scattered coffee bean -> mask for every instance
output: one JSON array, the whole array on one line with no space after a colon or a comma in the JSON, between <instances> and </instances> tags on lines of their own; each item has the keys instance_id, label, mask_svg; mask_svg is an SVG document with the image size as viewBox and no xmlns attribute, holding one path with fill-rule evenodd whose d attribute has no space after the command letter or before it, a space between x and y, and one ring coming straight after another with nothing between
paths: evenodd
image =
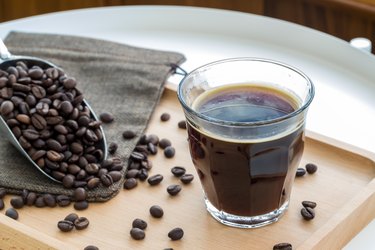
<instances>
[{"instance_id":1,"label":"scattered coffee bean","mask_svg":"<svg viewBox=\"0 0 375 250\"><path fill-rule=\"evenodd\" d=\"M144 168L140 170L138 174L138 179L142 181L146 180L148 177L148 173L147 169L144 169Z\"/></svg>"},{"instance_id":2,"label":"scattered coffee bean","mask_svg":"<svg viewBox=\"0 0 375 250\"><path fill-rule=\"evenodd\" d=\"M157 175L154 175L148 178L148 180L147 180L149 184L153 186L158 184L163 180L163 176L159 174L155 174Z\"/></svg>"},{"instance_id":3,"label":"scattered coffee bean","mask_svg":"<svg viewBox=\"0 0 375 250\"><path fill-rule=\"evenodd\" d=\"M181 129L186 129L186 121L184 120L178 122L178 127Z\"/></svg>"},{"instance_id":4,"label":"scattered coffee bean","mask_svg":"<svg viewBox=\"0 0 375 250\"><path fill-rule=\"evenodd\" d=\"M112 175L106 174L105 174L101 176L100 179L103 185L107 187L111 186L113 184L113 180L111 176Z\"/></svg>"},{"instance_id":5,"label":"scattered coffee bean","mask_svg":"<svg viewBox=\"0 0 375 250\"><path fill-rule=\"evenodd\" d=\"M168 236L171 240L176 241L174 240L179 240L183 237L184 233L184 231L180 228L176 228L172 229L168 234Z\"/></svg>"},{"instance_id":6,"label":"scattered coffee bean","mask_svg":"<svg viewBox=\"0 0 375 250\"><path fill-rule=\"evenodd\" d=\"M5 194L6 196L6 192L5 188L0 188L0 199L4 198Z\"/></svg>"},{"instance_id":7,"label":"scattered coffee bean","mask_svg":"<svg viewBox=\"0 0 375 250\"><path fill-rule=\"evenodd\" d=\"M71 213L65 217L64 220L66 221L70 221L74 223L75 220L79 218L79 216L75 213Z\"/></svg>"},{"instance_id":8,"label":"scattered coffee bean","mask_svg":"<svg viewBox=\"0 0 375 250\"><path fill-rule=\"evenodd\" d=\"M169 120L171 116L170 115L169 113L163 113L160 118L162 122L163 121L164 122Z\"/></svg>"},{"instance_id":9,"label":"scattered coffee bean","mask_svg":"<svg viewBox=\"0 0 375 250\"><path fill-rule=\"evenodd\" d=\"M151 143L155 145L158 145L159 141L159 137L158 136L154 134L151 134L147 136L146 139L146 144Z\"/></svg>"},{"instance_id":10,"label":"scattered coffee bean","mask_svg":"<svg viewBox=\"0 0 375 250\"><path fill-rule=\"evenodd\" d=\"M85 189L81 187L79 187L75 189L73 195L75 201L82 201L86 200L87 196L87 193Z\"/></svg>"},{"instance_id":11,"label":"scattered coffee bean","mask_svg":"<svg viewBox=\"0 0 375 250\"><path fill-rule=\"evenodd\" d=\"M114 117L111 113L105 112L103 114L102 112L99 116L100 120L104 123L109 123L113 122L114 118Z\"/></svg>"},{"instance_id":12,"label":"scattered coffee bean","mask_svg":"<svg viewBox=\"0 0 375 250\"><path fill-rule=\"evenodd\" d=\"M74 226L73 222L65 220L63 220L58 222L57 227L63 232L68 232L73 230Z\"/></svg>"},{"instance_id":13,"label":"scattered coffee bean","mask_svg":"<svg viewBox=\"0 0 375 250\"><path fill-rule=\"evenodd\" d=\"M176 177L180 177L184 175L186 173L186 169L184 167L178 166L176 166L171 169L172 174Z\"/></svg>"},{"instance_id":14,"label":"scattered coffee bean","mask_svg":"<svg viewBox=\"0 0 375 250\"><path fill-rule=\"evenodd\" d=\"M167 192L172 196L174 196L178 194L181 190L181 186L180 185L176 185L174 184L167 187Z\"/></svg>"},{"instance_id":15,"label":"scattered coffee bean","mask_svg":"<svg viewBox=\"0 0 375 250\"><path fill-rule=\"evenodd\" d=\"M306 171L310 174L314 174L317 170L318 169L317 165L316 165L312 163L309 163L305 165Z\"/></svg>"},{"instance_id":16,"label":"scattered coffee bean","mask_svg":"<svg viewBox=\"0 0 375 250\"><path fill-rule=\"evenodd\" d=\"M41 208L46 206L45 201L43 196L37 196L37 197L34 204L35 206Z\"/></svg>"},{"instance_id":17,"label":"scattered coffee bean","mask_svg":"<svg viewBox=\"0 0 375 250\"><path fill-rule=\"evenodd\" d=\"M11 206L17 209L22 208L24 206L24 202L22 198L23 197L14 197L10 200L10 204L13 205Z\"/></svg>"},{"instance_id":18,"label":"scattered coffee bean","mask_svg":"<svg viewBox=\"0 0 375 250\"><path fill-rule=\"evenodd\" d=\"M5 215L15 220L17 220L19 216L17 210L16 210L13 208L8 208L5 213Z\"/></svg>"},{"instance_id":19,"label":"scattered coffee bean","mask_svg":"<svg viewBox=\"0 0 375 250\"><path fill-rule=\"evenodd\" d=\"M132 189L137 186L137 180L134 178L128 178L130 179L126 179L124 183L124 188L129 190Z\"/></svg>"},{"instance_id":20,"label":"scattered coffee bean","mask_svg":"<svg viewBox=\"0 0 375 250\"><path fill-rule=\"evenodd\" d=\"M0 199L0 210L4 209L5 205L3 199Z\"/></svg>"},{"instance_id":21,"label":"scattered coffee bean","mask_svg":"<svg viewBox=\"0 0 375 250\"><path fill-rule=\"evenodd\" d=\"M163 209L159 206L157 205L153 205L150 209L150 211L149 209L151 215L155 218L159 218L163 217L164 213Z\"/></svg>"},{"instance_id":22,"label":"scattered coffee bean","mask_svg":"<svg viewBox=\"0 0 375 250\"><path fill-rule=\"evenodd\" d=\"M99 250L99 248L93 245L89 245L85 247L84 250Z\"/></svg>"},{"instance_id":23,"label":"scattered coffee bean","mask_svg":"<svg viewBox=\"0 0 375 250\"><path fill-rule=\"evenodd\" d=\"M57 204L61 207L64 207L70 205L71 201L70 197L66 195L58 195L56 196L56 200Z\"/></svg>"},{"instance_id":24,"label":"scattered coffee bean","mask_svg":"<svg viewBox=\"0 0 375 250\"><path fill-rule=\"evenodd\" d=\"M305 175L306 174L306 170L302 168L298 168L296 173L296 177L301 177Z\"/></svg>"},{"instance_id":25,"label":"scattered coffee bean","mask_svg":"<svg viewBox=\"0 0 375 250\"><path fill-rule=\"evenodd\" d=\"M184 174L184 175L180 177L181 182L185 184L188 184L192 182L194 178L195 177L191 174Z\"/></svg>"},{"instance_id":26,"label":"scattered coffee bean","mask_svg":"<svg viewBox=\"0 0 375 250\"><path fill-rule=\"evenodd\" d=\"M273 250L292 250L292 245L289 243L279 243L273 246Z\"/></svg>"},{"instance_id":27,"label":"scattered coffee bean","mask_svg":"<svg viewBox=\"0 0 375 250\"><path fill-rule=\"evenodd\" d=\"M108 148L108 152L111 154L115 154L116 150L117 152L118 144L114 142L113 142L109 144Z\"/></svg>"},{"instance_id":28,"label":"scattered coffee bean","mask_svg":"<svg viewBox=\"0 0 375 250\"><path fill-rule=\"evenodd\" d=\"M56 205L56 200L54 196L50 194L44 194L43 197L45 205L49 207L55 207Z\"/></svg>"},{"instance_id":29,"label":"scattered coffee bean","mask_svg":"<svg viewBox=\"0 0 375 250\"><path fill-rule=\"evenodd\" d=\"M174 157L175 153L175 148L171 146L169 146L164 149L164 153L165 157L170 158Z\"/></svg>"},{"instance_id":30,"label":"scattered coffee bean","mask_svg":"<svg viewBox=\"0 0 375 250\"><path fill-rule=\"evenodd\" d=\"M130 130L127 130L122 133L123 138L127 140L132 139L136 136L135 132Z\"/></svg>"},{"instance_id":31,"label":"scattered coffee bean","mask_svg":"<svg viewBox=\"0 0 375 250\"><path fill-rule=\"evenodd\" d=\"M301 214L304 219L306 220L310 220L314 218L315 217L315 213L314 209L313 209L309 207L303 207L301 210Z\"/></svg>"},{"instance_id":32,"label":"scattered coffee bean","mask_svg":"<svg viewBox=\"0 0 375 250\"><path fill-rule=\"evenodd\" d=\"M145 238L145 233L142 229L136 228L132 228L130 232L131 237L136 240L141 240Z\"/></svg>"},{"instance_id":33,"label":"scattered coffee bean","mask_svg":"<svg viewBox=\"0 0 375 250\"><path fill-rule=\"evenodd\" d=\"M143 230L147 228L147 222L141 219L137 218L138 219L133 220L132 225L133 228L138 228Z\"/></svg>"},{"instance_id":34,"label":"scattered coffee bean","mask_svg":"<svg viewBox=\"0 0 375 250\"><path fill-rule=\"evenodd\" d=\"M171 146L171 141L165 138L161 139L159 142L159 147L163 149L164 149L169 146Z\"/></svg>"},{"instance_id":35,"label":"scattered coffee bean","mask_svg":"<svg viewBox=\"0 0 375 250\"><path fill-rule=\"evenodd\" d=\"M306 208L307 207L314 209L317 205L317 203L312 201L302 201L302 205Z\"/></svg>"},{"instance_id":36,"label":"scattered coffee bean","mask_svg":"<svg viewBox=\"0 0 375 250\"><path fill-rule=\"evenodd\" d=\"M88 227L89 225L89 220L85 217L81 217L77 218L74 222L74 225L77 230L82 230Z\"/></svg>"},{"instance_id":37,"label":"scattered coffee bean","mask_svg":"<svg viewBox=\"0 0 375 250\"><path fill-rule=\"evenodd\" d=\"M79 202L75 202L74 205L74 209L79 210L84 210L88 208L89 204L87 201L77 201Z\"/></svg>"}]
</instances>

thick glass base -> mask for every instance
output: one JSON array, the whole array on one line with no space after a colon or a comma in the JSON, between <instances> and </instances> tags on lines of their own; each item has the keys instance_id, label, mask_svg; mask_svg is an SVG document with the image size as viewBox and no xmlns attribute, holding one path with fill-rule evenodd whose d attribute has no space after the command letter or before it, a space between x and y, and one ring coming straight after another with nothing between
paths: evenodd
<instances>
[{"instance_id":1,"label":"thick glass base","mask_svg":"<svg viewBox=\"0 0 375 250\"><path fill-rule=\"evenodd\" d=\"M215 219L223 224L234 227L241 228L256 228L268 225L273 223L279 220L279 219L284 213L287 210L289 203L288 201L283 204L280 208L266 214L255 216L240 216L231 214L221 211L217 209L209 202L207 198L205 198L206 207L208 211Z\"/></svg>"}]
</instances>

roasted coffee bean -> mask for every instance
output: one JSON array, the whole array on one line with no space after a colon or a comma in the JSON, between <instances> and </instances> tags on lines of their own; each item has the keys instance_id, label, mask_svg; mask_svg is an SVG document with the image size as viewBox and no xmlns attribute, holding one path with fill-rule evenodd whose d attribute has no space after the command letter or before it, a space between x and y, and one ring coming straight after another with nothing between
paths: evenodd
<instances>
[{"instance_id":1,"label":"roasted coffee bean","mask_svg":"<svg viewBox=\"0 0 375 250\"><path fill-rule=\"evenodd\" d=\"M148 178L148 180L147 180L150 185L153 186L159 184L161 181L162 183L163 177L161 174L157 174L155 175L154 175Z\"/></svg>"},{"instance_id":2,"label":"roasted coffee bean","mask_svg":"<svg viewBox=\"0 0 375 250\"><path fill-rule=\"evenodd\" d=\"M296 177L301 177L305 175L306 174L306 170L302 168L298 168L296 173Z\"/></svg>"},{"instance_id":3,"label":"roasted coffee bean","mask_svg":"<svg viewBox=\"0 0 375 250\"><path fill-rule=\"evenodd\" d=\"M74 221L80 217L75 213L71 213L67 215L64 219L65 221L69 221L73 223L76 222Z\"/></svg>"},{"instance_id":4,"label":"roasted coffee bean","mask_svg":"<svg viewBox=\"0 0 375 250\"><path fill-rule=\"evenodd\" d=\"M147 179L148 177L148 173L147 169L141 169L140 171L139 169L138 178L139 180L143 181Z\"/></svg>"},{"instance_id":5,"label":"roasted coffee bean","mask_svg":"<svg viewBox=\"0 0 375 250\"><path fill-rule=\"evenodd\" d=\"M127 130L122 133L123 138L127 140L132 139L136 136L135 132L130 130Z\"/></svg>"},{"instance_id":6,"label":"roasted coffee bean","mask_svg":"<svg viewBox=\"0 0 375 250\"><path fill-rule=\"evenodd\" d=\"M43 197L45 204L49 207L55 207L56 205L56 201L54 196L50 194L44 194Z\"/></svg>"},{"instance_id":7,"label":"roasted coffee bean","mask_svg":"<svg viewBox=\"0 0 375 250\"><path fill-rule=\"evenodd\" d=\"M0 210L4 209L5 205L3 199L0 199Z\"/></svg>"},{"instance_id":8,"label":"roasted coffee bean","mask_svg":"<svg viewBox=\"0 0 375 250\"><path fill-rule=\"evenodd\" d=\"M159 147L163 149L164 149L169 146L171 146L171 141L165 138L161 139L159 142Z\"/></svg>"},{"instance_id":9,"label":"roasted coffee bean","mask_svg":"<svg viewBox=\"0 0 375 250\"><path fill-rule=\"evenodd\" d=\"M146 159L146 156L144 154L137 152L133 151L130 156L131 158L137 161L141 161Z\"/></svg>"},{"instance_id":10,"label":"roasted coffee bean","mask_svg":"<svg viewBox=\"0 0 375 250\"><path fill-rule=\"evenodd\" d=\"M273 250L292 250L292 245L289 243L279 243L273 246Z\"/></svg>"},{"instance_id":11,"label":"roasted coffee bean","mask_svg":"<svg viewBox=\"0 0 375 250\"><path fill-rule=\"evenodd\" d=\"M31 119L31 123L36 129L41 130L45 129L47 125L47 123L44 117L36 113L32 115Z\"/></svg>"},{"instance_id":12,"label":"roasted coffee bean","mask_svg":"<svg viewBox=\"0 0 375 250\"><path fill-rule=\"evenodd\" d=\"M120 180L122 176L122 173L119 171L111 171L108 173L112 178L113 182L116 182Z\"/></svg>"},{"instance_id":13,"label":"roasted coffee bean","mask_svg":"<svg viewBox=\"0 0 375 250\"><path fill-rule=\"evenodd\" d=\"M89 245L85 247L84 250L99 250L99 248L93 245Z\"/></svg>"},{"instance_id":14,"label":"roasted coffee bean","mask_svg":"<svg viewBox=\"0 0 375 250\"><path fill-rule=\"evenodd\" d=\"M115 154L116 150L117 152L118 144L114 142L113 142L109 144L108 148L108 152L111 154Z\"/></svg>"},{"instance_id":15,"label":"roasted coffee bean","mask_svg":"<svg viewBox=\"0 0 375 250\"><path fill-rule=\"evenodd\" d=\"M75 79L70 77L69 77L65 79L63 83L63 86L67 89L71 89L75 88L77 83Z\"/></svg>"},{"instance_id":16,"label":"roasted coffee bean","mask_svg":"<svg viewBox=\"0 0 375 250\"><path fill-rule=\"evenodd\" d=\"M178 166L176 166L171 169L172 174L176 177L180 177L184 175L186 173L186 169L184 167Z\"/></svg>"},{"instance_id":17,"label":"roasted coffee bean","mask_svg":"<svg viewBox=\"0 0 375 250\"><path fill-rule=\"evenodd\" d=\"M33 94L37 99L41 99L45 97L46 95L46 91L43 87L39 86L35 85L37 86L33 86L31 89L31 91Z\"/></svg>"},{"instance_id":18,"label":"roasted coffee bean","mask_svg":"<svg viewBox=\"0 0 375 250\"><path fill-rule=\"evenodd\" d=\"M132 228L130 232L131 237L136 240L141 240L145 238L145 233L142 229L136 228Z\"/></svg>"},{"instance_id":19,"label":"roasted coffee bean","mask_svg":"<svg viewBox=\"0 0 375 250\"><path fill-rule=\"evenodd\" d=\"M61 102L59 106L60 110L64 115L68 115L72 113L73 112L73 108L74 108L72 104L70 104L72 103L68 101L65 101Z\"/></svg>"},{"instance_id":20,"label":"roasted coffee bean","mask_svg":"<svg viewBox=\"0 0 375 250\"><path fill-rule=\"evenodd\" d=\"M312 163L307 163L305 167L307 172L310 174L314 174L317 170L318 169L317 165Z\"/></svg>"},{"instance_id":21,"label":"roasted coffee bean","mask_svg":"<svg viewBox=\"0 0 375 250\"><path fill-rule=\"evenodd\" d=\"M71 201L70 197L66 195L58 195L56 196L56 200L57 204L61 207L64 207L70 205Z\"/></svg>"},{"instance_id":22,"label":"roasted coffee bean","mask_svg":"<svg viewBox=\"0 0 375 250\"><path fill-rule=\"evenodd\" d=\"M29 206L30 206L34 205L35 201L36 201L37 197L36 193L32 192L29 192L26 198L25 204Z\"/></svg>"},{"instance_id":23,"label":"roasted coffee bean","mask_svg":"<svg viewBox=\"0 0 375 250\"><path fill-rule=\"evenodd\" d=\"M69 174L68 174L63 178L62 183L65 188L69 188L73 187L75 179L75 177L73 175Z\"/></svg>"},{"instance_id":24,"label":"roasted coffee bean","mask_svg":"<svg viewBox=\"0 0 375 250\"><path fill-rule=\"evenodd\" d=\"M113 184L113 180L111 176L109 174L105 174L101 176L100 179L102 184L107 187L111 186Z\"/></svg>"},{"instance_id":25,"label":"roasted coffee bean","mask_svg":"<svg viewBox=\"0 0 375 250\"><path fill-rule=\"evenodd\" d=\"M74 222L74 225L77 230L81 230L86 229L89 225L89 220L85 217L81 217L77 218Z\"/></svg>"},{"instance_id":26,"label":"roasted coffee bean","mask_svg":"<svg viewBox=\"0 0 375 250\"><path fill-rule=\"evenodd\" d=\"M151 206L150 210L149 210L152 217L156 218L160 218L163 217L164 213L163 209L159 206L158 205L155 205Z\"/></svg>"},{"instance_id":27,"label":"roasted coffee bean","mask_svg":"<svg viewBox=\"0 0 375 250\"><path fill-rule=\"evenodd\" d=\"M47 103L43 102L39 102L39 104L38 102L35 108L37 113L43 116L47 115L48 114L50 110L49 109L49 105Z\"/></svg>"},{"instance_id":28,"label":"roasted coffee bean","mask_svg":"<svg viewBox=\"0 0 375 250\"><path fill-rule=\"evenodd\" d=\"M37 207L41 208L46 206L44 199L44 197L42 196L38 196L35 201L34 205Z\"/></svg>"},{"instance_id":29,"label":"roasted coffee bean","mask_svg":"<svg viewBox=\"0 0 375 250\"><path fill-rule=\"evenodd\" d=\"M39 150L37 151L31 155L31 159L34 161L36 161L42 157L46 155L46 151L44 150Z\"/></svg>"},{"instance_id":30,"label":"roasted coffee bean","mask_svg":"<svg viewBox=\"0 0 375 250\"><path fill-rule=\"evenodd\" d=\"M317 203L312 201L302 201L302 203L303 207L307 208L308 207L314 209L317 205Z\"/></svg>"},{"instance_id":31,"label":"roasted coffee bean","mask_svg":"<svg viewBox=\"0 0 375 250\"><path fill-rule=\"evenodd\" d=\"M95 177L91 179L87 182L87 188L89 189L93 189L99 186L100 182L100 179L96 177Z\"/></svg>"},{"instance_id":32,"label":"roasted coffee bean","mask_svg":"<svg viewBox=\"0 0 375 250\"><path fill-rule=\"evenodd\" d=\"M105 113L101 113L99 116L100 120L104 123L109 123L113 122L114 118L114 117L111 113L107 112L103 112Z\"/></svg>"},{"instance_id":33,"label":"roasted coffee bean","mask_svg":"<svg viewBox=\"0 0 375 250\"><path fill-rule=\"evenodd\" d=\"M154 144L150 143L148 143L147 148L148 146L148 150L152 155L156 155L158 151L156 146Z\"/></svg>"},{"instance_id":34,"label":"roasted coffee bean","mask_svg":"<svg viewBox=\"0 0 375 250\"><path fill-rule=\"evenodd\" d=\"M159 137L158 136L154 134L151 134L147 136L146 139L147 143L151 143L155 145L158 145L159 141Z\"/></svg>"},{"instance_id":35,"label":"roasted coffee bean","mask_svg":"<svg viewBox=\"0 0 375 250\"><path fill-rule=\"evenodd\" d=\"M4 116L8 115L9 114L14 110L14 106L13 102L9 101L6 101L2 102L2 103L0 107L0 114Z\"/></svg>"},{"instance_id":36,"label":"roasted coffee bean","mask_svg":"<svg viewBox=\"0 0 375 250\"><path fill-rule=\"evenodd\" d=\"M0 188L0 199L4 198L7 193L5 188L1 187Z\"/></svg>"},{"instance_id":37,"label":"roasted coffee bean","mask_svg":"<svg viewBox=\"0 0 375 250\"><path fill-rule=\"evenodd\" d=\"M81 201L86 200L87 196L87 193L85 189L81 187L74 189L74 191L73 196L75 201Z\"/></svg>"},{"instance_id":38,"label":"roasted coffee bean","mask_svg":"<svg viewBox=\"0 0 375 250\"><path fill-rule=\"evenodd\" d=\"M89 204L87 201L77 201L79 202L75 202L74 205L74 209L79 210L84 210L88 208Z\"/></svg>"},{"instance_id":39,"label":"roasted coffee bean","mask_svg":"<svg viewBox=\"0 0 375 250\"><path fill-rule=\"evenodd\" d=\"M30 124L31 119L30 118L28 115L22 114L18 114L16 117L17 121L21 122L22 124L26 124L26 125Z\"/></svg>"},{"instance_id":40,"label":"roasted coffee bean","mask_svg":"<svg viewBox=\"0 0 375 250\"><path fill-rule=\"evenodd\" d=\"M133 228L138 228L143 230L147 228L147 222L141 219L137 218L138 219L133 220L132 225Z\"/></svg>"},{"instance_id":41,"label":"roasted coffee bean","mask_svg":"<svg viewBox=\"0 0 375 250\"><path fill-rule=\"evenodd\" d=\"M55 151L51 150L47 151L47 155L46 153L48 159L53 162L58 162L63 160L64 159L64 155Z\"/></svg>"},{"instance_id":42,"label":"roasted coffee bean","mask_svg":"<svg viewBox=\"0 0 375 250\"><path fill-rule=\"evenodd\" d=\"M74 223L70 221L66 220L63 220L58 222L57 227L63 232L67 232L72 231L74 227Z\"/></svg>"},{"instance_id":43,"label":"roasted coffee bean","mask_svg":"<svg viewBox=\"0 0 375 250\"><path fill-rule=\"evenodd\" d=\"M132 169L128 170L126 174L126 178L137 178L139 173L139 170L135 169Z\"/></svg>"},{"instance_id":44,"label":"roasted coffee bean","mask_svg":"<svg viewBox=\"0 0 375 250\"><path fill-rule=\"evenodd\" d=\"M168 234L168 236L171 240L176 241L174 240L179 240L183 237L184 233L183 229L179 228L176 228L172 229Z\"/></svg>"},{"instance_id":45,"label":"roasted coffee bean","mask_svg":"<svg viewBox=\"0 0 375 250\"><path fill-rule=\"evenodd\" d=\"M85 169L87 173L92 175L97 174L100 168L101 167L97 164L95 163L91 163L87 165L86 165Z\"/></svg>"},{"instance_id":46,"label":"roasted coffee bean","mask_svg":"<svg viewBox=\"0 0 375 250\"><path fill-rule=\"evenodd\" d=\"M27 140L31 141L35 140L39 138L39 133L36 131L32 129L27 129L23 131L23 135Z\"/></svg>"},{"instance_id":47,"label":"roasted coffee bean","mask_svg":"<svg viewBox=\"0 0 375 250\"><path fill-rule=\"evenodd\" d=\"M309 207L303 207L301 210L301 214L304 219L306 220L310 220L314 218L315 217L315 213L314 209L313 209Z\"/></svg>"},{"instance_id":48,"label":"roasted coffee bean","mask_svg":"<svg viewBox=\"0 0 375 250\"><path fill-rule=\"evenodd\" d=\"M169 146L164 149L164 154L166 158L170 158L174 157L175 153L175 148L171 146Z\"/></svg>"},{"instance_id":49,"label":"roasted coffee bean","mask_svg":"<svg viewBox=\"0 0 375 250\"><path fill-rule=\"evenodd\" d=\"M169 120L171 116L170 115L169 113L163 113L160 118L162 122L163 121L164 122Z\"/></svg>"},{"instance_id":50,"label":"roasted coffee bean","mask_svg":"<svg viewBox=\"0 0 375 250\"><path fill-rule=\"evenodd\" d=\"M13 208L8 208L5 213L5 215L15 220L17 220L19 216L17 210Z\"/></svg>"},{"instance_id":51,"label":"roasted coffee bean","mask_svg":"<svg viewBox=\"0 0 375 250\"><path fill-rule=\"evenodd\" d=\"M22 208L24 205L24 201L22 197L14 197L10 200L10 204L13 205L11 206L17 209Z\"/></svg>"},{"instance_id":52,"label":"roasted coffee bean","mask_svg":"<svg viewBox=\"0 0 375 250\"><path fill-rule=\"evenodd\" d=\"M184 120L182 120L178 122L178 127L181 129L186 129L186 121Z\"/></svg>"},{"instance_id":53,"label":"roasted coffee bean","mask_svg":"<svg viewBox=\"0 0 375 250\"><path fill-rule=\"evenodd\" d=\"M22 84L17 83L13 83L12 87L14 91L18 91L26 93L28 93L33 89L31 88L30 87L30 86Z\"/></svg>"},{"instance_id":54,"label":"roasted coffee bean","mask_svg":"<svg viewBox=\"0 0 375 250\"><path fill-rule=\"evenodd\" d=\"M132 189L137 186L137 180L134 178L128 178L130 179L126 179L124 183L124 188L129 190Z\"/></svg>"},{"instance_id":55,"label":"roasted coffee bean","mask_svg":"<svg viewBox=\"0 0 375 250\"><path fill-rule=\"evenodd\" d=\"M174 184L167 187L167 192L172 196L174 196L178 194L181 190L181 186L180 185L176 185Z\"/></svg>"},{"instance_id":56,"label":"roasted coffee bean","mask_svg":"<svg viewBox=\"0 0 375 250\"><path fill-rule=\"evenodd\" d=\"M184 174L184 175L180 177L181 182L185 184L188 184L192 182L194 178L195 177L191 174Z\"/></svg>"},{"instance_id":57,"label":"roasted coffee bean","mask_svg":"<svg viewBox=\"0 0 375 250\"><path fill-rule=\"evenodd\" d=\"M32 67L32 68L28 70L28 75L33 79L40 79L43 75L43 70L39 67L36 66Z\"/></svg>"}]
</instances>

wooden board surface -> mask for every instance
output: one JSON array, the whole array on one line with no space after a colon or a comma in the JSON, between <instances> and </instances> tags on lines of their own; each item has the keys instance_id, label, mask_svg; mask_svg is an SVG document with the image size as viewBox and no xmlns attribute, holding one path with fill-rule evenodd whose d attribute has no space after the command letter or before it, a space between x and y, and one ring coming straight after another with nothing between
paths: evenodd
<instances>
[{"instance_id":1,"label":"wooden board surface","mask_svg":"<svg viewBox=\"0 0 375 250\"><path fill-rule=\"evenodd\" d=\"M314 135L306 136L306 144L301 166L311 161L319 166L317 173L296 179L291 196L290 208L279 222L268 226L256 229L237 229L222 225L216 221L206 212L203 201L203 193L189 154L186 131L177 127L177 122L184 118L174 90L166 89L147 130L147 134L153 133L162 138L169 138L176 149L176 157L167 160L160 149L158 155L150 157L153 163L153 167L149 174L163 174L164 180L157 186L150 186L147 182L139 183L138 187L132 190L123 190L113 199L104 203L92 203L86 211L75 211L73 206L62 208L45 208L25 207L19 210L19 221L13 221L0 213L0 249L37 249L81 249L90 244L95 245L102 249L163 249L169 247L175 249L272 249L273 245L280 242L291 242L294 248L303 249L341 248L375 216L375 183L373 179L375 175L374 155L364 151L365 157L353 152L362 152L353 147L343 144L346 150L331 145L334 141ZM57 222L71 212L75 212L90 219L90 225L86 230L61 233L57 227ZM182 191L175 197L169 196L165 189L171 184L182 184L171 174L170 169L177 165L186 167L188 173L194 174L195 178L191 184L182 186ZM136 241L131 238L129 232L134 218L141 218L147 221L146 238L141 241ZM313 221L304 221L300 215L301 201L310 200L317 202L316 217ZM166 234L174 227L182 227L186 233L181 241L170 241ZM164 217L160 219L152 218L149 214L149 208L156 204L164 208ZM167 122L160 122L160 115L164 112L169 112L172 118ZM6 208L10 207L9 201L11 197L7 196L5 200Z\"/></svg>"}]
</instances>

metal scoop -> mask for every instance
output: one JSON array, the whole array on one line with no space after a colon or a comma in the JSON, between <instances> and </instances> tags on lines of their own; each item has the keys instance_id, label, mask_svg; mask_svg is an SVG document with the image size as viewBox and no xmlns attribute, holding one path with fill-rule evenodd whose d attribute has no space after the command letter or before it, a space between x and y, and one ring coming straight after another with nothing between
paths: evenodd
<instances>
[{"instance_id":1,"label":"metal scoop","mask_svg":"<svg viewBox=\"0 0 375 250\"><path fill-rule=\"evenodd\" d=\"M59 68L52 63L42 59L34 57L22 56L11 55L2 40L0 38L0 70L6 70L10 66L15 65L17 61L22 61L30 65L35 65L44 68L52 67ZM61 183L62 182L54 178L47 173L33 161L26 151L22 147L0 114L0 130L6 137L32 164L36 168L40 171L46 176L52 180L56 182ZM100 127L103 137L99 143L99 147L103 152L103 160L107 158L107 145L105 135L102 126ZM95 121L99 120L93 110L85 100L81 103L88 108L90 112L91 116Z\"/></svg>"}]
</instances>

